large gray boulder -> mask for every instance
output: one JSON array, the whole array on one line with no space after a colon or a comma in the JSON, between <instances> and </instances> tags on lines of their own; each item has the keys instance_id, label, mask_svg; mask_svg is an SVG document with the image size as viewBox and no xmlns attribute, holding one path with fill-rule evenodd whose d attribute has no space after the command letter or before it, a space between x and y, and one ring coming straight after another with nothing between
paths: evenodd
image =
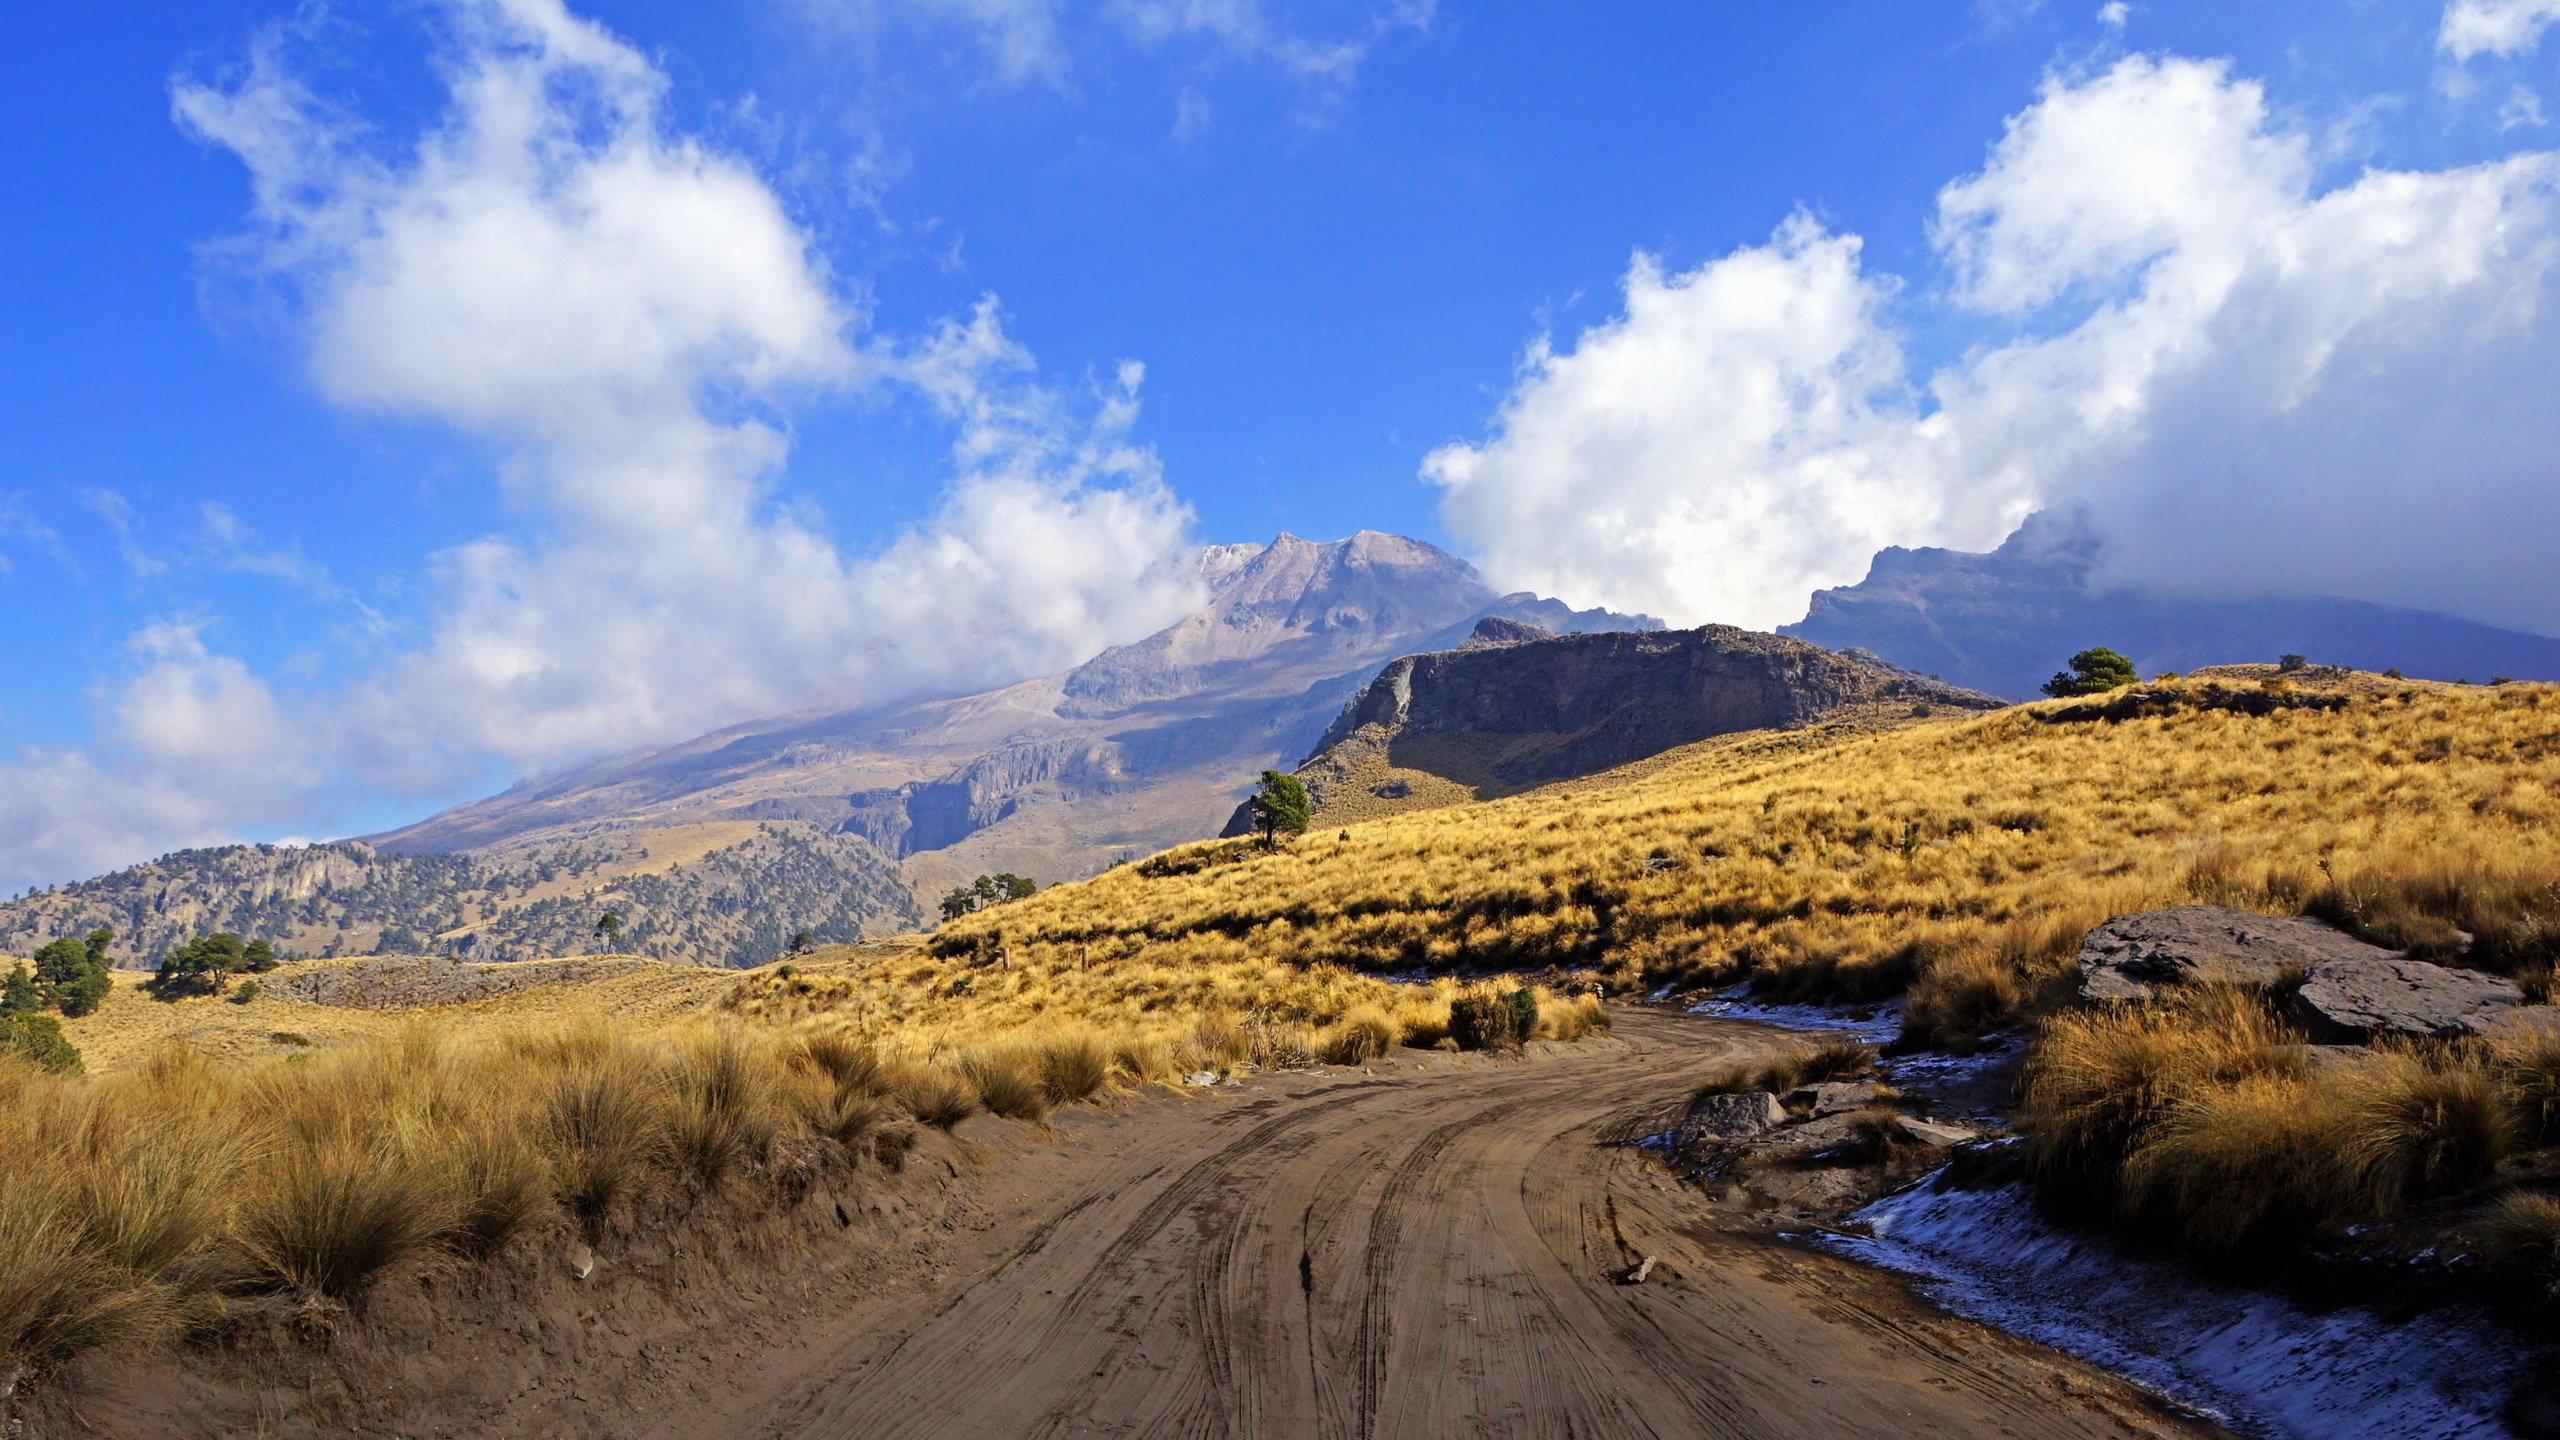
<instances>
[{"instance_id":1,"label":"large gray boulder","mask_svg":"<svg viewBox=\"0 0 2560 1440\"><path fill-rule=\"evenodd\" d=\"M2317 1043L2361 1043L2386 1036L2440 1038L2485 1034L2513 1016L2525 1000L2518 985L2502 977L2444 967L2387 953L2380 957L2334 960L2315 965L2288 1004L2288 1013Z\"/></svg>"},{"instance_id":2,"label":"large gray boulder","mask_svg":"<svg viewBox=\"0 0 2560 1440\"><path fill-rule=\"evenodd\" d=\"M2088 933L2078 954L2082 998L2089 1003L2154 1000L2163 988L2210 981L2267 987L2327 963L2395 959L2397 952L2370 945L2316 919L2270 917L2214 906L2186 906L2114 917Z\"/></svg>"}]
</instances>

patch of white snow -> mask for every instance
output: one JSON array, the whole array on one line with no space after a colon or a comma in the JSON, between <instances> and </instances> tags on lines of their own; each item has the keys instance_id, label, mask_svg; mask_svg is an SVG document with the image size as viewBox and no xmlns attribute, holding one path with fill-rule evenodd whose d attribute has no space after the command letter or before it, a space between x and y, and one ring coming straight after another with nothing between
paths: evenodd
<instances>
[{"instance_id":1,"label":"patch of white snow","mask_svg":"<svg viewBox=\"0 0 2560 1440\"><path fill-rule=\"evenodd\" d=\"M1749 983L1734 985L1710 998L1688 1006L1690 1011L1800 1031L1845 1033L1866 1043L1889 1043L1900 1035L1902 1018L1900 1001L1878 1006L1845 1008L1811 1005L1763 1004L1748 1000Z\"/></svg>"},{"instance_id":2,"label":"patch of white snow","mask_svg":"<svg viewBox=\"0 0 2560 1440\"><path fill-rule=\"evenodd\" d=\"M1812 1239L1829 1250L1916 1277L1931 1297L1952 1311L2079 1356L2244 1433L2294 1440L2424 1436L2452 1440L2510 1436L2498 1413L2524 1361L2520 1344L2481 1313L2453 1307L2395 1323L2360 1307L2310 1313L2274 1294L2205 1280L2173 1265L2127 1255L2101 1237L2072 1234L2046 1223L2020 1187L1942 1190L1936 1175L1858 1211L1874 1238L1825 1234Z\"/></svg>"}]
</instances>

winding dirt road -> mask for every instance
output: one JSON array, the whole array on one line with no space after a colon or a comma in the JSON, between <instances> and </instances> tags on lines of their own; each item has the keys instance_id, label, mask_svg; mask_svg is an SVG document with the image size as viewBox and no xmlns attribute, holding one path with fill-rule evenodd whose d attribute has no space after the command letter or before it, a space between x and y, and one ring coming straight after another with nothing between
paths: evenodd
<instances>
[{"instance_id":1,"label":"winding dirt road","mask_svg":"<svg viewBox=\"0 0 2560 1440\"><path fill-rule=\"evenodd\" d=\"M874 1300L768 1365L723 1414L690 1413L660 1433L884 1440L894 1437L1804 1437L2205 1435L2217 1432L2161 1411L2123 1382L2042 1349L1916 1306L1894 1279L1774 1243L1720 1235L1691 1221L1697 1203L1636 1152L1599 1143L1640 1123L1704 1072L1774 1045L1768 1033L1728 1022L1623 1011L1616 1037L1525 1060L1273 1080L1241 1100L1138 1107L1022 1157L1013 1213L965 1246L962 1267L933 1288ZM1613 1284L1616 1271L1648 1253L1663 1262L1644 1286Z\"/></svg>"}]
</instances>

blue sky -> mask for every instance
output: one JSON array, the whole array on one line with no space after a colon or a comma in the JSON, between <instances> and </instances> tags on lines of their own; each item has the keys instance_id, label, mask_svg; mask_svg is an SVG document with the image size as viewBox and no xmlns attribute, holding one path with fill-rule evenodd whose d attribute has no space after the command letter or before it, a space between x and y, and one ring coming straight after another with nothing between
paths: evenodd
<instances>
[{"instance_id":1,"label":"blue sky","mask_svg":"<svg viewBox=\"0 0 2560 1440\"><path fill-rule=\"evenodd\" d=\"M2126 575L2171 588L2322 588L2552 631L2560 598L2499 549L2549 516L2547 257L2553 4L1666 3L1532 6L1421 0L748 0L732 5L494 0L343 6L39 3L12 11L0 57L0 617L0 887L58 880L181 842L374 829L551 765L777 709L995 682L1063 665L1182 609L1184 544L1379 527L1451 545L1503 583L1699 621L1778 624L1885 543L1991 544L2029 508L2078 503L2111 527ZM542 111L531 141L464 98L473 77ZM2350 563L2296 570L2266 556L2307 533ZM470 288L536 251L512 291Z\"/></svg>"}]
</instances>

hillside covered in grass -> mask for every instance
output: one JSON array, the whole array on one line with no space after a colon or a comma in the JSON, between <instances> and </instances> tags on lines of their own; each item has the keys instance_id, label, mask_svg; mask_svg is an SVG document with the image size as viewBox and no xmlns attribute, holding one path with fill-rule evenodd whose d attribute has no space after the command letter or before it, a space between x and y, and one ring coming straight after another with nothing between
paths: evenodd
<instances>
[{"instance_id":1,"label":"hillside covered in grass","mask_svg":"<svg viewBox=\"0 0 2560 1440\"><path fill-rule=\"evenodd\" d=\"M2328 671L2278 677L2271 667L2233 667L2197 677L1879 733L1849 728L1720 739L1599 776L1508 798L1320 829L1271 854L1244 840L1186 847L944 927L934 948L1044 969L1290 961L1372 971L1595 970L1620 989L1753 983L1778 997L1873 1000L1908 991L1913 1038L1961 1043L2010 1020L2064 974L2084 932L2110 915L2199 900L2276 913L2318 912L2382 942L2516 974L2541 993L2560 945L2560 690L2542 686L2464 687Z\"/></svg>"}]
</instances>

